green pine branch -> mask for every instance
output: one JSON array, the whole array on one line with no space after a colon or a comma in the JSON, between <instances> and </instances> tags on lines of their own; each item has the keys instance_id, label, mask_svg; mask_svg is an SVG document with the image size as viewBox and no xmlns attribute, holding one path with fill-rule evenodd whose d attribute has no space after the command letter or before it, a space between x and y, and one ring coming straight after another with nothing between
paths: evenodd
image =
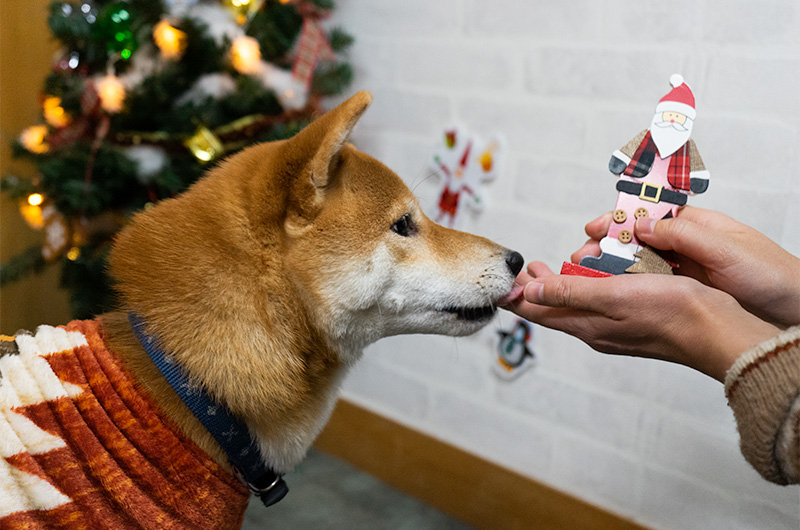
<instances>
[{"instance_id":1,"label":"green pine branch","mask_svg":"<svg viewBox=\"0 0 800 530\"><path fill-rule=\"evenodd\" d=\"M319 65L315 73L312 83L312 90L317 93L325 96L340 95L345 89L352 82L353 76L352 66L347 62L324 62Z\"/></svg>"},{"instance_id":2,"label":"green pine branch","mask_svg":"<svg viewBox=\"0 0 800 530\"><path fill-rule=\"evenodd\" d=\"M158 68L128 90L122 111L109 115L85 95L88 80L106 74L110 65L118 77L130 72L139 54L158 53L151 30L167 13L163 0L95 0L85 3L69 0L52 1L47 19L53 36L64 47L64 57L77 59L77 69L60 60L44 81L42 94L59 97L72 122L64 129L49 129L47 153L32 153L16 139L12 143L13 156L30 161L38 173L34 180L9 175L0 179L0 191L13 200L21 200L36 191L45 195L73 227L79 219L93 221L131 214L148 203L181 193L209 168L183 145L183 140L194 135L200 124L213 130L247 116L262 115L276 118L260 127L244 128L221 139L231 152L258 142L292 137L310 121L320 97L342 93L353 78L352 65L338 60L320 62L314 74L308 99L310 107L304 111L286 113L272 89L264 86L258 78L235 72L228 57L230 42L217 43L201 20L188 18L170 21L187 34L187 47L179 59L161 62ZM62 286L70 291L72 308L76 317L86 317L111 308L114 302L106 264L113 227L101 233L93 229L82 242L80 255L74 260L61 258ZM262 59L285 69L292 67L292 54L304 22L296 4L268 1L249 22L244 31L259 42ZM46 266L37 246L20 254L0 266L0 285L7 285ZM234 93L185 101L178 105L176 101L207 74L224 74L234 79ZM154 146L162 152L163 165L145 176L128 154L130 147L141 144ZM338 27L329 32L330 46L337 53L344 53L353 43L353 37ZM309 0L322 10L334 10L334 0ZM127 14L123 23L113 18L124 8ZM122 48L132 54L127 62L121 54ZM115 40L118 34L127 34L122 43ZM83 4L91 7L89 14L82 11ZM106 123L110 130L101 133Z\"/></svg>"},{"instance_id":3,"label":"green pine branch","mask_svg":"<svg viewBox=\"0 0 800 530\"><path fill-rule=\"evenodd\" d=\"M18 177L14 175L6 175L0 179L0 191L6 194L10 199L15 200L23 199L36 191L36 187L32 180Z\"/></svg>"}]
</instances>

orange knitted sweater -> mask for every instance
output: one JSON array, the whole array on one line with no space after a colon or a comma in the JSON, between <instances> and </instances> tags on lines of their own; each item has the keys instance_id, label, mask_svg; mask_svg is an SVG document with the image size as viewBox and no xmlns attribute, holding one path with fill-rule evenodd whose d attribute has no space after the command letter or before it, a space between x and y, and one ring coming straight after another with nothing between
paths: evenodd
<instances>
[{"instance_id":1,"label":"orange knitted sweater","mask_svg":"<svg viewBox=\"0 0 800 530\"><path fill-rule=\"evenodd\" d=\"M105 347L102 328L98 321L75 321L64 327L40 326L35 335L21 334L0 340L0 529L15 528L159 528L240 528L248 497L248 489L211 459L164 417L157 404L137 385L119 358Z\"/></svg>"}]
</instances>

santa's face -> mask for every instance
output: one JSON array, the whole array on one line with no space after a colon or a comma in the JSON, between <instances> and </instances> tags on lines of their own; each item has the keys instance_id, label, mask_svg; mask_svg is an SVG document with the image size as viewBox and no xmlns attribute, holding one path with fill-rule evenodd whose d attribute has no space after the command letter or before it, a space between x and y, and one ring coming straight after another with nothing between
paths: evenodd
<instances>
[{"instance_id":1,"label":"santa's face","mask_svg":"<svg viewBox=\"0 0 800 530\"><path fill-rule=\"evenodd\" d=\"M672 154L685 144L689 140L694 121L684 114L672 111L656 112L650 128L652 138L662 159Z\"/></svg>"}]
</instances>

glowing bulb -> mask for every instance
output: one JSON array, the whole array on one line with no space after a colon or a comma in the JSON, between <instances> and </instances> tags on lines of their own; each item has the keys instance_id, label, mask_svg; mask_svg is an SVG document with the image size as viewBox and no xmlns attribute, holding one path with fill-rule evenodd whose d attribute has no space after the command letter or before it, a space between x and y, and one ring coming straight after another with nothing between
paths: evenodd
<instances>
[{"instance_id":1,"label":"glowing bulb","mask_svg":"<svg viewBox=\"0 0 800 530\"><path fill-rule=\"evenodd\" d=\"M57 97L51 96L45 99L43 103L43 113L46 121L52 126L56 128L60 128L64 127L70 123L69 116L61 106L61 99Z\"/></svg>"},{"instance_id":2,"label":"glowing bulb","mask_svg":"<svg viewBox=\"0 0 800 530\"><path fill-rule=\"evenodd\" d=\"M49 146L45 141L48 131L46 125L37 125L28 127L22 131L19 139L24 148L33 153L42 154L49 151Z\"/></svg>"},{"instance_id":3,"label":"glowing bulb","mask_svg":"<svg viewBox=\"0 0 800 530\"><path fill-rule=\"evenodd\" d=\"M43 203L44 199L43 195L39 193L33 193L28 196L27 201L31 206L39 206Z\"/></svg>"},{"instance_id":4,"label":"glowing bulb","mask_svg":"<svg viewBox=\"0 0 800 530\"><path fill-rule=\"evenodd\" d=\"M69 260L72 261L76 261L80 256L81 252L79 247L73 247L71 248L70 248L66 255Z\"/></svg>"},{"instance_id":5,"label":"glowing bulb","mask_svg":"<svg viewBox=\"0 0 800 530\"><path fill-rule=\"evenodd\" d=\"M186 33L171 26L166 20L162 20L154 27L153 34L154 39L164 58L169 59L177 59L181 57L186 47L187 37Z\"/></svg>"},{"instance_id":6,"label":"glowing bulb","mask_svg":"<svg viewBox=\"0 0 800 530\"><path fill-rule=\"evenodd\" d=\"M124 86L120 80L113 75L110 74L96 81L96 88L100 98L102 108L110 113L116 113L122 111L124 100L126 95Z\"/></svg>"},{"instance_id":7,"label":"glowing bulb","mask_svg":"<svg viewBox=\"0 0 800 530\"><path fill-rule=\"evenodd\" d=\"M231 46L231 60L235 69L241 73L248 74L256 74L260 72L261 68L261 54L258 42L255 38L247 36L242 36L235 39Z\"/></svg>"}]
</instances>

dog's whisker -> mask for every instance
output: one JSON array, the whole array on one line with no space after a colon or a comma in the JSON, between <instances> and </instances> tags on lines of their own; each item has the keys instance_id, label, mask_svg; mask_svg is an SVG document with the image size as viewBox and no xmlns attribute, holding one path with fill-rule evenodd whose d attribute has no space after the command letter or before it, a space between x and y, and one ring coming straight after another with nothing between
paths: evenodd
<instances>
[{"instance_id":1,"label":"dog's whisker","mask_svg":"<svg viewBox=\"0 0 800 530\"><path fill-rule=\"evenodd\" d=\"M436 170L428 171L424 178L423 178L418 182L413 182L411 188L412 193L415 193L417 188L418 187L423 184L429 179L436 176L440 175L442 172L441 168Z\"/></svg>"}]
</instances>

